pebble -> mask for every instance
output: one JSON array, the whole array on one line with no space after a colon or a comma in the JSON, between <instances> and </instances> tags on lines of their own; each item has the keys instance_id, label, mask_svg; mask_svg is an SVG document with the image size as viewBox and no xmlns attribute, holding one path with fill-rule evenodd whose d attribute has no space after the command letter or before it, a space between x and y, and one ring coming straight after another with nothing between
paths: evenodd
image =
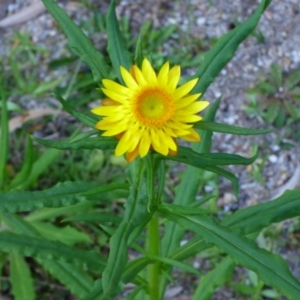
<instances>
[{"instance_id":1,"label":"pebble","mask_svg":"<svg viewBox=\"0 0 300 300\"><path fill-rule=\"evenodd\" d=\"M278 161L278 157L275 155L273 154L269 156L268 160L272 163L276 163Z\"/></svg>"}]
</instances>

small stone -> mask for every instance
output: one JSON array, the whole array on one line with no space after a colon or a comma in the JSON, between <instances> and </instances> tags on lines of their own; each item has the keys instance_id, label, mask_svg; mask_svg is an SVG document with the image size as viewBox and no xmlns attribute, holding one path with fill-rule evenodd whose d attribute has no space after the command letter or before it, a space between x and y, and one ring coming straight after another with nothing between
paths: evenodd
<instances>
[{"instance_id":1,"label":"small stone","mask_svg":"<svg viewBox=\"0 0 300 300\"><path fill-rule=\"evenodd\" d=\"M273 154L269 156L268 160L272 163L276 163L278 161L278 157L275 155Z\"/></svg>"}]
</instances>

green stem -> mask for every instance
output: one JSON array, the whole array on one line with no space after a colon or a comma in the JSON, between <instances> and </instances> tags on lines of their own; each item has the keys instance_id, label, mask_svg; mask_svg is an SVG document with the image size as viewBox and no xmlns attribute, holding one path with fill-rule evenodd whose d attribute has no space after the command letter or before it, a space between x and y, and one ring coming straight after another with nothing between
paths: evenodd
<instances>
[{"instance_id":1,"label":"green stem","mask_svg":"<svg viewBox=\"0 0 300 300\"><path fill-rule=\"evenodd\" d=\"M160 236L159 235L159 222L157 217L152 217L148 225L148 229L147 246L149 255L159 255ZM152 300L157 300L159 299L160 271L160 264L157 260L155 262L149 265L148 267L148 271L149 293L149 299Z\"/></svg>"}]
</instances>

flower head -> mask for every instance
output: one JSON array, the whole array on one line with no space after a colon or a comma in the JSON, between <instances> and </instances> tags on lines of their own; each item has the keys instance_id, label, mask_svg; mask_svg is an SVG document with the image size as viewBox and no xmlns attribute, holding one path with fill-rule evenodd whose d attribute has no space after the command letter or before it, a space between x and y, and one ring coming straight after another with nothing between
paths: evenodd
<instances>
[{"instance_id":1,"label":"flower head","mask_svg":"<svg viewBox=\"0 0 300 300\"><path fill-rule=\"evenodd\" d=\"M129 72L123 67L120 68L122 77L125 85L121 85L109 79L105 79L102 81L105 88L101 89L108 98L102 100L102 105L93 109L92 112L97 115L103 116L103 119L98 122L95 127L100 130L104 130L103 136L115 136L119 141L115 150L115 154L119 156L126 153L127 161L131 161L139 155L144 158L151 148L162 155L176 154L178 147L176 141L177 137L189 141L200 141L200 136L193 128L191 123L200 121L202 118L196 114L206 108L209 103L206 101L197 101L201 94L189 94L196 84L199 79L194 79L177 88L178 83L180 76L180 66L175 66L170 69L168 61L163 65L158 74L156 74L148 60L144 58L141 69L134 65Z\"/></svg>"}]
</instances>

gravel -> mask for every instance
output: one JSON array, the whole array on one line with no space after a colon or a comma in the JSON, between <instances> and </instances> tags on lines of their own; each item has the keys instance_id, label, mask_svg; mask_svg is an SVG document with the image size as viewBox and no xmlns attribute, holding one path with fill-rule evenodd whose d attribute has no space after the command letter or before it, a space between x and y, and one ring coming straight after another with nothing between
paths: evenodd
<instances>
[{"instance_id":1,"label":"gravel","mask_svg":"<svg viewBox=\"0 0 300 300\"><path fill-rule=\"evenodd\" d=\"M203 97L211 102L222 95L222 101L216 119L219 122L253 128L265 128L266 124L258 117L251 118L244 112L243 108L248 105L246 90L257 82L257 75L268 72L271 64L276 61L286 73L300 68L300 0L273 0L261 19L256 30L249 38L240 45L233 58L211 85ZM282 130L276 130L268 135L256 137L244 137L221 134L215 134L213 142L213 152L222 152L235 153L245 156L250 156L252 146L257 145L262 157L256 164L257 167L264 166L260 172L261 182L254 179L254 166L229 168L239 177L240 187L239 202L234 199L231 184L225 180L221 179L220 194L218 205L226 210L232 210L268 200L282 192L286 187L293 188L299 186L299 172L297 172L300 151L296 142L282 140ZM145 1L121 0L117 8L117 16L127 16L130 20L131 29L137 34L143 22L150 18L156 28L170 24L176 24L191 37L196 37L206 41L219 37L227 32L254 12L259 2L254 0L245 0L223 1L214 0L208 1L201 0L179 1ZM3 28L0 32L1 41L0 50L0 55L4 55L9 50L9 38L15 30L29 33L34 43L47 47L49 51L49 57L41 62L40 71L41 78L48 78L47 63L66 54L66 47L67 41L50 15L46 12L16 27ZM92 12L77 1L58 1L78 24L92 16ZM14 1L0 1L0 17L4 18L3 9L6 5L6 18L32 3L30 0L16 0ZM300 279L299 260L290 264L293 273ZM109 1L102 1L98 4L94 1L100 11L105 11ZM283 147L284 142L290 143L294 146L288 149ZM162 50L168 53L168 42ZM262 34L264 41L260 41L258 32ZM188 69L185 74L192 74L193 69ZM294 257L295 251L293 255L288 253L287 258Z\"/></svg>"}]
</instances>

